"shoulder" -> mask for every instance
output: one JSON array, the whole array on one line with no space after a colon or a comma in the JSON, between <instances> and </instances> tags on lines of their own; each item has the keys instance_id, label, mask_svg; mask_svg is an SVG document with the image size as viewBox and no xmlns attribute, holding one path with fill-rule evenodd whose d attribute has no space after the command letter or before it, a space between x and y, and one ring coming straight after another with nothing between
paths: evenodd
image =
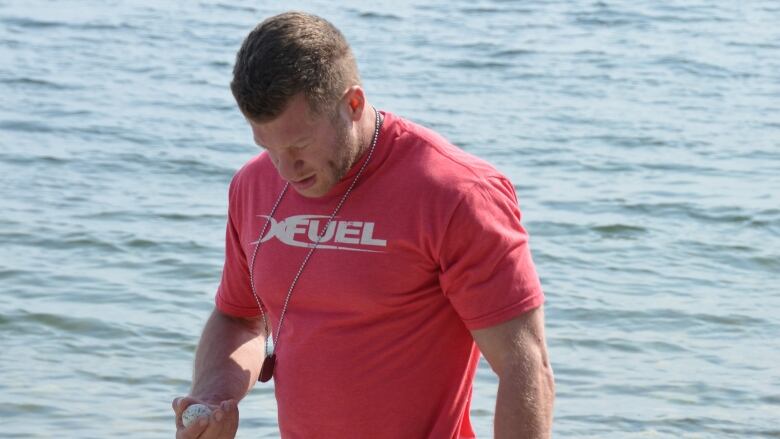
<instances>
[{"instance_id":1,"label":"shoulder","mask_svg":"<svg viewBox=\"0 0 780 439\"><path fill-rule=\"evenodd\" d=\"M246 194L254 188L267 186L270 182L264 182L270 174L272 177L273 166L267 153L263 152L248 160L243 166L236 171L231 180L229 189L231 198Z\"/></svg>"},{"instance_id":2,"label":"shoulder","mask_svg":"<svg viewBox=\"0 0 780 439\"><path fill-rule=\"evenodd\" d=\"M487 161L463 150L452 143L442 135L429 128L396 116L398 128L396 130L396 149L400 149L407 156L404 165L409 171L409 175L414 184L435 188L444 194L459 198L475 190L478 194L487 194L497 191L507 194L514 198L514 188L509 179Z\"/></svg>"},{"instance_id":3,"label":"shoulder","mask_svg":"<svg viewBox=\"0 0 780 439\"><path fill-rule=\"evenodd\" d=\"M238 185L245 184L252 180L260 177L267 172L268 168L273 166L266 152L262 152L254 156L242 165L236 172L233 177L231 184Z\"/></svg>"}]
</instances>

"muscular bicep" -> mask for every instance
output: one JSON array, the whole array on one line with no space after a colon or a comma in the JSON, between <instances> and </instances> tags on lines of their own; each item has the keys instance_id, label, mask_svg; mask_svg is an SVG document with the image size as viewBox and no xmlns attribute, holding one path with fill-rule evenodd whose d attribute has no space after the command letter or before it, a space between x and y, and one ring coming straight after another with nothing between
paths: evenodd
<instances>
[{"instance_id":1,"label":"muscular bicep","mask_svg":"<svg viewBox=\"0 0 780 439\"><path fill-rule=\"evenodd\" d=\"M540 306L524 313L508 321L491 327L471 331L473 338L483 355L497 375L501 377L511 370L531 370L537 365L549 366L549 361L544 330L544 308Z\"/></svg>"}]
</instances>

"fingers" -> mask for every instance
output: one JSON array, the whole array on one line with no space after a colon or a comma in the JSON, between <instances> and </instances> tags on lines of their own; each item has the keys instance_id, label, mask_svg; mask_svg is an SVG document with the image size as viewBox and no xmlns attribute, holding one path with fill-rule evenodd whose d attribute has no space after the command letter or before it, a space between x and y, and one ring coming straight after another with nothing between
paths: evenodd
<instances>
[{"instance_id":1,"label":"fingers","mask_svg":"<svg viewBox=\"0 0 780 439\"><path fill-rule=\"evenodd\" d=\"M175 398L172 402L172 407L177 416L180 416L183 411L190 405L196 403L201 403L201 401L188 396L186 397L179 397Z\"/></svg>"},{"instance_id":2,"label":"fingers","mask_svg":"<svg viewBox=\"0 0 780 439\"><path fill-rule=\"evenodd\" d=\"M222 401L218 406L208 404L213 412L207 417L202 417L185 428L182 422L181 417L184 410L190 405L194 403L204 403L200 401L189 397L179 397L172 400L172 407L176 415L176 439L211 439L234 438L238 427L238 408L235 400Z\"/></svg>"},{"instance_id":3,"label":"fingers","mask_svg":"<svg viewBox=\"0 0 780 439\"><path fill-rule=\"evenodd\" d=\"M222 403L220 409L224 411L224 416L222 420L224 437L229 438L233 438L238 428L239 420L239 413L238 406L235 400L229 400Z\"/></svg>"},{"instance_id":4,"label":"fingers","mask_svg":"<svg viewBox=\"0 0 780 439\"><path fill-rule=\"evenodd\" d=\"M209 435L208 430L210 422L209 417L202 417L185 428L177 421L177 425L176 439L200 439L215 438L220 437L215 435Z\"/></svg>"},{"instance_id":5,"label":"fingers","mask_svg":"<svg viewBox=\"0 0 780 439\"><path fill-rule=\"evenodd\" d=\"M200 401L190 397L176 397L172 402L172 407L175 414L175 419L177 428L183 428L182 419L181 420L182 414L187 407L195 403L199 403Z\"/></svg>"},{"instance_id":6,"label":"fingers","mask_svg":"<svg viewBox=\"0 0 780 439\"><path fill-rule=\"evenodd\" d=\"M196 422L192 422L188 427L184 427L182 420L182 414L186 409L189 406L196 403L202 403L198 400L188 396L186 397L177 397L172 402L172 407L175 413L176 435L176 439L193 439L200 438L200 436L206 429L209 423L208 418L204 417Z\"/></svg>"},{"instance_id":7,"label":"fingers","mask_svg":"<svg viewBox=\"0 0 780 439\"><path fill-rule=\"evenodd\" d=\"M172 402L172 408L174 411L174 412L178 414L179 413L178 409L180 400L183 398L181 397L176 397L178 398L174 398Z\"/></svg>"},{"instance_id":8,"label":"fingers","mask_svg":"<svg viewBox=\"0 0 780 439\"><path fill-rule=\"evenodd\" d=\"M194 438L201 439L220 439L233 436L225 436L224 412L220 409L216 409L208 416L202 417L185 429L181 430L182 434L181 437L177 436L177 439L190 439Z\"/></svg>"}]
</instances>

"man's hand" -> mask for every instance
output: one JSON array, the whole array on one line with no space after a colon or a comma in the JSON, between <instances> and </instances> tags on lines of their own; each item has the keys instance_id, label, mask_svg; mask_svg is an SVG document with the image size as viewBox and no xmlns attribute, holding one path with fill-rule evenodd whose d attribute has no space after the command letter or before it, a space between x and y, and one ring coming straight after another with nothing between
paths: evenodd
<instances>
[{"instance_id":1,"label":"man's hand","mask_svg":"<svg viewBox=\"0 0 780 439\"><path fill-rule=\"evenodd\" d=\"M234 439L238 427L239 415L238 407L236 401L231 399L214 404L203 401L188 396L175 398L171 404L175 414L176 432L176 439ZM207 417L202 417L193 422L185 428L182 422L182 414L187 407L197 403L203 404L209 407L212 411L211 415Z\"/></svg>"},{"instance_id":2,"label":"man's hand","mask_svg":"<svg viewBox=\"0 0 780 439\"><path fill-rule=\"evenodd\" d=\"M236 318L225 315L215 309L205 326L198 345L193 370L193 381L189 396L174 399L172 404L177 430L176 439L231 439L235 437L239 421L238 403L252 388L258 377L263 358L264 332L261 318ZM205 404L213 411L206 419L200 419L185 428L182 423L181 417L186 408L195 403Z\"/></svg>"}]
</instances>

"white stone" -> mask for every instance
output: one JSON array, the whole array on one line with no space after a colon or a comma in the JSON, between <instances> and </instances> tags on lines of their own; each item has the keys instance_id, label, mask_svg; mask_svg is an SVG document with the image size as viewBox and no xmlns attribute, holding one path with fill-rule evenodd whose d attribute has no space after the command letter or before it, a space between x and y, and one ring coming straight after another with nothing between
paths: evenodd
<instances>
[{"instance_id":1,"label":"white stone","mask_svg":"<svg viewBox=\"0 0 780 439\"><path fill-rule=\"evenodd\" d=\"M182 415L182 422L185 427L189 426L192 422L199 418L203 416L209 416L211 412L210 408L205 405L201 404L192 404L186 408Z\"/></svg>"}]
</instances>

